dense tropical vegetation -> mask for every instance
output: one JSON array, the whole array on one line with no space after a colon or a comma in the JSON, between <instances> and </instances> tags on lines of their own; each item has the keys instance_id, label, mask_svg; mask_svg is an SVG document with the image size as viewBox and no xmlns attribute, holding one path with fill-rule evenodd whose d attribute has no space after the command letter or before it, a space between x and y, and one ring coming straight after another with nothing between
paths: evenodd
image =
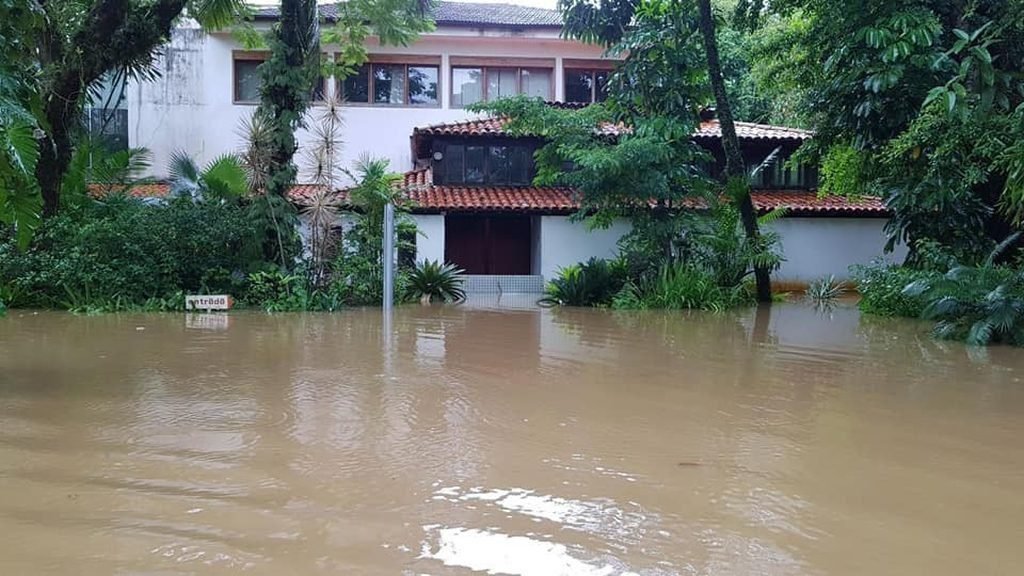
<instances>
[{"instance_id":1,"label":"dense tropical vegetation","mask_svg":"<svg viewBox=\"0 0 1024 576\"><path fill-rule=\"evenodd\" d=\"M0 13L0 302L14 306L54 307L88 311L181 308L186 291L228 291L245 303L270 310L331 309L341 305L380 302L379 213L394 180L383 162L366 163L352 173L356 223L341 242L336 224L341 206L335 194L322 194L314 201L312 254L304 253L298 241L296 208L285 196L297 175L295 130L307 127L307 109L316 79L322 72L342 77L366 61L365 40L373 34L383 43L406 44L433 25L424 15L427 4L413 0L357 0L341 3L335 23L322 29L313 0L284 0L281 19L264 35L249 24L250 9L240 0L192 0L48 2L1 0ZM162 199L135 199L131 193L148 167L147 151L113 149L85 128L86 108L106 108L122 98L125 80L154 78L159 47L169 40L173 26L185 16L210 29L234 28L247 45L268 47L271 56L261 67L261 103L247 124L239 155L225 155L200 168L185 150L175 155L169 168L169 195ZM339 122L336 105L327 108L322 143L312 153L315 172L325 191L336 189L344 172L337 164ZM320 62L320 41L340 46L342 57L333 62Z\"/></svg>"},{"instance_id":2,"label":"dense tropical vegetation","mask_svg":"<svg viewBox=\"0 0 1024 576\"><path fill-rule=\"evenodd\" d=\"M768 275L781 261L768 217L756 219L749 195L750 168L738 157L733 120L770 121L813 129L817 137L797 153L801 160L820 162L823 194L880 196L891 211L888 247L908 246L905 263L860 267L855 274L865 313L934 319L939 335L977 342L1023 342L1020 226L1024 208L1024 0L864 0L560 0L568 37L596 43L624 59L608 84L608 101L582 110L557 109L521 98L487 103L479 109L510 117L509 131L546 138L537 155L537 184L569 185L581 193L580 218L597 227L628 217L634 230L621 241L621 258L572 266L551 283L545 303L621 307L721 308L768 298ZM425 3L414 0L349 0L330 25L319 21L313 0L283 0L280 20L266 36L247 25L248 8L237 0L88 0L80 2L0 1L0 304L85 309L174 307L184 291L226 289L252 305L274 310L321 308L380 301L380 221L383 202L401 202L386 165L368 159L349 172L335 162L341 128L336 101L313 118L307 107L318 74L347 75L366 59L365 40L372 35L386 43L405 44L430 27ZM111 150L81 129L84 109L111 95L104 88L152 75L156 51L183 13L209 28L234 27L247 44L268 47L272 57L262 66L260 102L239 152L198 167L185 150L174 158L169 198L151 202L124 197L148 165L145 150ZM295 131L304 127L316 136L305 160L323 190L302 205L312 240L304 251L295 233L298 211L284 196L297 175ZM436 262L399 273L399 291L410 298L459 300L458 272ZM714 107L721 122L726 173L713 179L703 169L710 156L689 137L707 107ZM326 191L351 180L354 223L341 234L335 225L346 206ZM342 56L337 62L320 62L320 43L340 46ZM840 288L824 278L810 294L824 301ZM614 139L594 129L607 123L630 127ZM697 213L679 208L696 203L707 208ZM416 233L400 218L403 238ZM769 156L755 171L780 160Z\"/></svg>"}]
</instances>

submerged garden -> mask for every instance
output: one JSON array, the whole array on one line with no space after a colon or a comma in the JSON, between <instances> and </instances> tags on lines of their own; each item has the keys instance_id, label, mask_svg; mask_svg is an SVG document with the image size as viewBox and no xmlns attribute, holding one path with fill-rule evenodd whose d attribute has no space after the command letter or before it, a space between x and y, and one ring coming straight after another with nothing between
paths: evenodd
<instances>
[{"instance_id":1,"label":"submerged garden","mask_svg":"<svg viewBox=\"0 0 1024 576\"><path fill-rule=\"evenodd\" d=\"M579 219L596 228L626 217L633 223L616 260L581 262L551 280L541 304L639 309L721 309L772 301L770 275L785 258L771 224L785 213L757 214L750 199L750 182L780 159L770 156L754 167L743 163L733 121L753 121L809 128L816 136L792 159L821 165L820 194L879 196L892 213L887 228L891 245L907 245L910 256L901 264L865 266L853 271L854 287L823 279L809 291L824 300L855 287L863 313L934 320L936 335L981 344L1001 342L1024 346L1024 276L1019 229L1024 208L1024 4L1019 0L963 3L939 0L852 3L835 0L603 0L562 0L566 36L599 44L624 61L609 79L606 101L580 109L562 109L522 97L481 104L476 110L509 117L508 132L542 137L546 143L536 154L537 184L572 187L581 197ZM325 310L380 303L383 206L404 206L398 177L383 161L367 158L354 167L337 165L339 146L358 146L358 136L345 134L337 102L310 112L310 97L318 74L345 77L367 58L364 41L371 34L390 44L407 44L432 26L422 4L406 0L350 1L338 21L322 24L311 0L284 0L281 19L266 36L254 32L249 9L237 2L131 2L127 11L101 1L39 6L31 0L0 0L0 306L86 311L181 310L187 293L231 293L245 305L270 311ZM185 150L173 160L168 196L154 202L129 195L148 169L146 150L113 150L82 128L84 111L100 95L96 88L110 73L143 79L183 11L207 28L232 28L247 44L271 50L261 69L260 106L239 134L239 152L198 167ZM448 265L399 258L398 293L403 300L461 300L458 270ZM724 171L709 172L710 154L690 138L702 112L711 107L721 123ZM295 203L288 197L301 163L321 190ZM341 46L345 59L320 62L320 42ZM314 147L298 151L295 132L304 127L314 134ZM630 127L614 139L594 129L604 123ZM412 220L399 217L399 239L416 235ZM353 222L339 235L336 223L343 217ZM327 191L346 186L345 201ZM308 229L308 243L300 242L300 221Z\"/></svg>"}]
</instances>

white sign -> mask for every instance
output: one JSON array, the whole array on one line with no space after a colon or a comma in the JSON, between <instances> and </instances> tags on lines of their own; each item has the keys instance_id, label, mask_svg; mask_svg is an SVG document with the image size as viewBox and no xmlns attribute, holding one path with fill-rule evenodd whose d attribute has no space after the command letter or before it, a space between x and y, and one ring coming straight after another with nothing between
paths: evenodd
<instances>
[{"instance_id":1,"label":"white sign","mask_svg":"<svg viewBox=\"0 0 1024 576\"><path fill-rule=\"evenodd\" d=\"M228 310L232 307L233 301L229 295L191 295L186 297L186 310Z\"/></svg>"}]
</instances>

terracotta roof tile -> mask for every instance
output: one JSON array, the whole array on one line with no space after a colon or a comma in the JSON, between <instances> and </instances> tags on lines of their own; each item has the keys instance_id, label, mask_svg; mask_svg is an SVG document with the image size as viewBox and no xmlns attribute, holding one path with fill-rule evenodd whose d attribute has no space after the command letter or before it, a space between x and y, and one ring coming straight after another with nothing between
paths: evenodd
<instances>
[{"instance_id":1,"label":"terracotta roof tile","mask_svg":"<svg viewBox=\"0 0 1024 576\"><path fill-rule=\"evenodd\" d=\"M430 168L423 168L404 174L404 186L415 211L509 211L543 213L568 213L579 209L579 204L573 191L569 189L528 186L523 187L465 186L431 185L432 175ZM762 213L779 208L786 208L792 216L810 215L857 216L884 216L889 212L879 198L868 196L853 198L830 196L819 197L818 192L805 190L754 190L752 196L755 206ZM684 203L691 208L699 208L702 203L693 201Z\"/></svg>"},{"instance_id":2,"label":"terracotta roof tile","mask_svg":"<svg viewBox=\"0 0 1024 576\"><path fill-rule=\"evenodd\" d=\"M443 136L462 136L501 135L505 134L504 126L507 122L506 118L488 117L448 123L435 124L414 129L414 135ZM736 122L737 137L744 140L807 140L813 136L813 132L793 128L742 122ZM702 122L695 133L694 137L716 139L721 137L721 130L718 120L708 120ZM610 136L616 136L628 132L630 128L622 124L612 124L608 123L599 127L599 134Z\"/></svg>"},{"instance_id":3,"label":"terracotta roof tile","mask_svg":"<svg viewBox=\"0 0 1024 576\"><path fill-rule=\"evenodd\" d=\"M740 139L755 140L806 140L814 136L812 132L805 130L785 127L744 122L735 122L737 135ZM699 138L721 138L721 128L718 120L707 120L701 122L695 135Z\"/></svg>"}]
</instances>

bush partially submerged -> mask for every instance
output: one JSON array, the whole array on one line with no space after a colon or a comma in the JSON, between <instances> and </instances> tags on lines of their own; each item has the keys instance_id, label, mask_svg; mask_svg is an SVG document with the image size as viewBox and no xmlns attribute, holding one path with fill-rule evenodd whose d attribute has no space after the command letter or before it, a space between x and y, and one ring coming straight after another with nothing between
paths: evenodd
<instances>
[{"instance_id":1,"label":"bush partially submerged","mask_svg":"<svg viewBox=\"0 0 1024 576\"><path fill-rule=\"evenodd\" d=\"M267 266L262 260L261 238L255 234L245 207L235 203L196 204L185 198L172 200L163 205L151 205L135 199L111 197L102 202L88 203L75 210L67 210L43 223L30 247L24 251L18 250L10 236L0 237L0 292L10 306L97 310L112 310L173 305L182 292L237 293L249 272Z\"/></svg>"},{"instance_id":2,"label":"bush partially submerged","mask_svg":"<svg viewBox=\"0 0 1024 576\"><path fill-rule=\"evenodd\" d=\"M442 264L437 261L424 260L409 272L407 295L407 299L418 300L424 303L429 303L434 301L447 302L460 302L467 297L463 288L464 280L464 271L453 264Z\"/></svg>"},{"instance_id":3,"label":"bush partially submerged","mask_svg":"<svg viewBox=\"0 0 1024 576\"><path fill-rule=\"evenodd\" d=\"M931 277L919 279L904 288L903 293L906 297L917 299L926 303L920 316L937 322L934 332L940 338L965 340L968 344L983 345L994 343L1006 343L1018 346L1024 345L1024 271L1006 267L994 266L969 267L958 266L938 278Z\"/></svg>"},{"instance_id":4,"label":"bush partially submerged","mask_svg":"<svg viewBox=\"0 0 1024 576\"><path fill-rule=\"evenodd\" d=\"M618 309L690 309L719 311L753 302L750 291L743 286L721 286L712 272L686 264L664 265L655 277L642 279L637 283L630 282L616 295L613 306Z\"/></svg>"},{"instance_id":5,"label":"bush partially submerged","mask_svg":"<svg viewBox=\"0 0 1024 576\"><path fill-rule=\"evenodd\" d=\"M906 294L903 289L915 281L935 279L941 276L938 272L919 270L877 262L868 266L856 266L851 269L861 298L858 305L862 312L885 317L919 318L928 303L919 295Z\"/></svg>"},{"instance_id":6,"label":"bush partially submerged","mask_svg":"<svg viewBox=\"0 0 1024 576\"><path fill-rule=\"evenodd\" d=\"M558 275L549 282L546 288L546 295L538 302L542 305L551 306L609 306L617 293L621 290L628 280L628 268L626 262L621 259L611 261L592 258L586 262L570 266L559 270Z\"/></svg>"}]
</instances>

